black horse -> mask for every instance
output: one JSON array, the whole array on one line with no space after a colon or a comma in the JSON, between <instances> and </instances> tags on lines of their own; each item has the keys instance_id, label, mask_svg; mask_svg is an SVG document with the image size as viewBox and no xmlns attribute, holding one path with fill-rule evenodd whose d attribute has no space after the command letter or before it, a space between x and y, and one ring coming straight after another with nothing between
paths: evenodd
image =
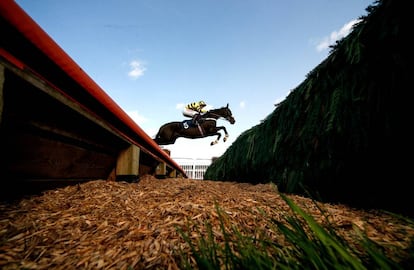
<instances>
[{"instance_id":1,"label":"black horse","mask_svg":"<svg viewBox=\"0 0 414 270\"><path fill-rule=\"evenodd\" d=\"M233 118L232 113L228 106L217 109L213 109L205 113L199 121L200 124L197 126L192 126L188 124L192 120L180 122L173 122L167 123L161 126L154 140L157 144L161 145L174 144L177 138L181 137L193 139L198 138L202 138L217 135L217 139L211 142L211 145L217 144L221 136L220 130L224 130L225 134L223 141L225 142L228 137L227 129L223 126L216 126L216 119L223 118L233 124L235 123L235 119Z\"/></svg>"}]
</instances>

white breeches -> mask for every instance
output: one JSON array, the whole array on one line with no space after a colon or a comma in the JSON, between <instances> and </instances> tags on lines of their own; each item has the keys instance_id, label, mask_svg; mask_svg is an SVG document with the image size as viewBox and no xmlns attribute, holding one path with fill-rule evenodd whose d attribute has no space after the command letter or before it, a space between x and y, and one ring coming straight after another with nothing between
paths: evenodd
<instances>
[{"instance_id":1,"label":"white breeches","mask_svg":"<svg viewBox=\"0 0 414 270\"><path fill-rule=\"evenodd\" d=\"M192 117L199 112L192 110L191 110L187 108L184 108L183 113L184 116L192 118Z\"/></svg>"}]
</instances>

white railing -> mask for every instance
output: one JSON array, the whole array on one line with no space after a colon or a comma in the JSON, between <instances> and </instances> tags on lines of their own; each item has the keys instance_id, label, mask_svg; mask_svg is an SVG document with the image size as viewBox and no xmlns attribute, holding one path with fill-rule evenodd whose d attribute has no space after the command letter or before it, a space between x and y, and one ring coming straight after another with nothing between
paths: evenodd
<instances>
[{"instance_id":1,"label":"white railing","mask_svg":"<svg viewBox=\"0 0 414 270\"><path fill-rule=\"evenodd\" d=\"M188 178L195 179L200 179L200 180L204 179L204 174L209 166L211 165L212 161L211 159L205 159L183 158L171 158L179 165L180 165L188 177Z\"/></svg>"}]
</instances>

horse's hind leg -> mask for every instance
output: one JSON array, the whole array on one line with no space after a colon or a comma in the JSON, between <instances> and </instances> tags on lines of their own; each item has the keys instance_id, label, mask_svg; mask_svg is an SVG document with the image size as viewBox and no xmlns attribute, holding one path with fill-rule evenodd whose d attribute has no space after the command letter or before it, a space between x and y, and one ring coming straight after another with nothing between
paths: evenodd
<instances>
[{"instance_id":1,"label":"horse's hind leg","mask_svg":"<svg viewBox=\"0 0 414 270\"><path fill-rule=\"evenodd\" d=\"M212 135L217 135L217 136L216 140L211 142L211 146L217 144L221 136L221 133L218 132Z\"/></svg>"}]
</instances>

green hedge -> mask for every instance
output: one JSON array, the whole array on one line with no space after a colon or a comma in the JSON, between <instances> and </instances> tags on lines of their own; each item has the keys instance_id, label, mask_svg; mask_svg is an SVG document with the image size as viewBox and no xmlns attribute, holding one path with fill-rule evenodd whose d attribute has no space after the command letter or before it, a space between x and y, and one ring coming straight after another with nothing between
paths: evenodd
<instances>
[{"instance_id":1,"label":"green hedge","mask_svg":"<svg viewBox=\"0 0 414 270\"><path fill-rule=\"evenodd\" d=\"M308 74L305 80L286 97L263 122L242 133L223 155L216 160L206 171L204 178L225 181L234 181L256 183L274 182L282 192L316 196L321 200L348 203L360 207L380 208L410 214L414 212L407 206L413 202L409 193L410 157L412 153L412 138L409 126L412 122L409 100L410 100L409 63L413 59L411 51L408 18L409 11L408 1L385 0L375 2L366 9L367 13L353 29L351 33L331 47L330 55Z\"/></svg>"}]
</instances>

